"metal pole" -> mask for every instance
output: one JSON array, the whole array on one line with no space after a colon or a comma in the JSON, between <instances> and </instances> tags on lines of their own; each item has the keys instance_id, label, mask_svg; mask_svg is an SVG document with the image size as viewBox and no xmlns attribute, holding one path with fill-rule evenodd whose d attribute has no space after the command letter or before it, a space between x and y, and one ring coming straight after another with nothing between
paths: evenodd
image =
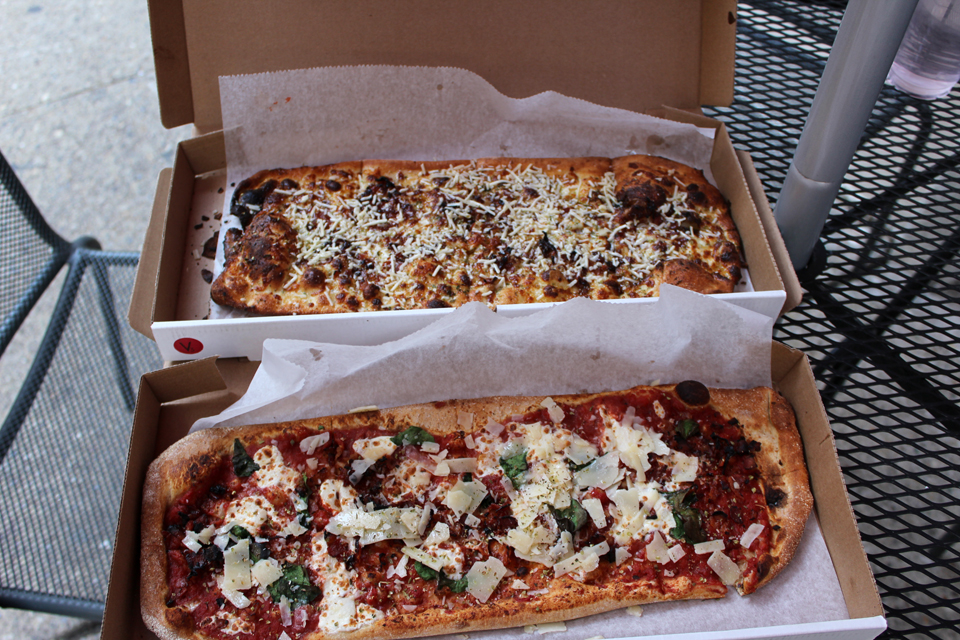
<instances>
[{"instance_id":1,"label":"metal pole","mask_svg":"<svg viewBox=\"0 0 960 640\"><path fill-rule=\"evenodd\" d=\"M798 272L807 265L840 187L915 8L919 0L850 0L844 15L805 125L777 202L774 214L795 268Z\"/></svg>"}]
</instances>

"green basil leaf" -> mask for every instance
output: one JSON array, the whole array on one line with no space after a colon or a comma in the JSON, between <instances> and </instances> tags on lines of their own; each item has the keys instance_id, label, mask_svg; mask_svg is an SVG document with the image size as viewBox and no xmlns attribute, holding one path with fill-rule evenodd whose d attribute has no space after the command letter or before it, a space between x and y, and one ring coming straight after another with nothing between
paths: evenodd
<instances>
[{"instance_id":1,"label":"green basil leaf","mask_svg":"<svg viewBox=\"0 0 960 640\"><path fill-rule=\"evenodd\" d=\"M248 454L239 439L234 439L232 461L235 473L239 477L248 477L260 468Z\"/></svg>"},{"instance_id":2,"label":"green basil leaf","mask_svg":"<svg viewBox=\"0 0 960 640\"><path fill-rule=\"evenodd\" d=\"M509 478L516 489L518 489L522 483L523 475L528 468L526 458L527 452L525 448L521 448L518 452L511 456L500 459L500 465L504 471L505 475Z\"/></svg>"},{"instance_id":3,"label":"green basil leaf","mask_svg":"<svg viewBox=\"0 0 960 640\"><path fill-rule=\"evenodd\" d=\"M700 432L698 423L696 421L689 419L685 419L676 425L676 432L679 437L684 440L699 434Z\"/></svg>"},{"instance_id":4,"label":"green basil leaf","mask_svg":"<svg viewBox=\"0 0 960 640\"><path fill-rule=\"evenodd\" d=\"M233 525L230 530L231 535L239 540L246 538L252 537L248 530L243 527L239 525Z\"/></svg>"},{"instance_id":5,"label":"green basil leaf","mask_svg":"<svg viewBox=\"0 0 960 640\"><path fill-rule=\"evenodd\" d=\"M438 580L438 587L441 588L445 587L456 593L461 593L465 591L467 586L467 579L465 576L456 580L451 579L444 575L441 570Z\"/></svg>"},{"instance_id":6,"label":"green basil leaf","mask_svg":"<svg viewBox=\"0 0 960 640\"><path fill-rule=\"evenodd\" d=\"M266 587L274 602L279 602L282 596L286 596L292 607L302 606L311 602L321 595L321 589L311 584L303 565L286 564L282 569L283 573L282 577Z\"/></svg>"},{"instance_id":7,"label":"green basil leaf","mask_svg":"<svg viewBox=\"0 0 960 640\"><path fill-rule=\"evenodd\" d=\"M425 442L435 442L435 438L429 432L418 426L411 426L402 432L392 437L391 441L398 447L409 445L419 445Z\"/></svg>"},{"instance_id":8,"label":"green basil leaf","mask_svg":"<svg viewBox=\"0 0 960 640\"><path fill-rule=\"evenodd\" d=\"M693 544L706 541L707 537L702 529L699 511L692 506L696 499L696 494L688 489L663 494L671 508L676 526L671 531L671 535L676 539Z\"/></svg>"},{"instance_id":9,"label":"green basil leaf","mask_svg":"<svg viewBox=\"0 0 960 640\"><path fill-rule=\"evenodd\" d=\"M416 561L414 567L417 573L422 579L427 580L432 580L438 578L438 572L435 570L425 565L418 561Z\"/></svg>"},{"instance_id":10,"label":"green basil leaf","mask_svg":"<svg viewBox=\"0 0 960 640\"><path fill-rule=\"evenodd\" d=\"M575 533L585 525L589 519L589 514L577 500L572 500L569 507L562 509L551 508L558 527L571 533Z\"/></svg>"}]
</instances>

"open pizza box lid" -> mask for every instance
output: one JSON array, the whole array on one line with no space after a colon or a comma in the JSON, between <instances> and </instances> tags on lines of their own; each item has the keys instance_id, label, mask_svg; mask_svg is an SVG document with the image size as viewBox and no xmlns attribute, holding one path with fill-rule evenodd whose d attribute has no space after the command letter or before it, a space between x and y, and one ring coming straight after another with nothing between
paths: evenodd
<instances>
[{"instance_id":1,"label":"open pizza box lid","mask_svg":"<svg viewBox=\"0 0 960 640\"><path fill-rule=\"evenodd\" d=\"M756 173L747 155L735 153L723 124L699 114L700 105L726 105L732 101L737 4L731 0L621 3L612 0L588 4L541 2L450 3L426 0L411 5L406 3L294 1L273 12L247 2L177 0L169 2L149 2L162 122L167 128L192 123L198 136L179 144L173 170L162 173L142 254L129 319L132 328L156 340L165 361L196 359L210 356L258 358L263 338L296 337L354 344L376 344L403 336L426 325L449 310L420 310L271 318L208 320L209 286L200 278L210 266L202 255L223 205L227 159L220 100L220 76L343 66L392 65L458 68L474 73L509 98L525 98L548 91L599 105L642 113L708 130L716 143L709 164L719 187L731 201L748 262L752 291L732 294L743 306L774 317L795 306L803 295ZM502 305L502 312L523 315L538 305Z\"/></svg>"},{"instance_id":2,"label":"open pizza box lid","mask_svg":"<svg viewBox=\"0 0 960 640\"><path fill-rule=\"evenodd\" d=\"M508 97L525 98L548 90L602 105L641 112L664 105L685 109L731 104L733 97L736 0L701 0L576 3L527 0L453 4L440 0L410 2L380 2L376 0L291 0L271 9L252 1L220 0L150 0L149 7L162 123L168 128L193 123L201 133L222 128L218 77L314 67L364 65L447 66L466 68L480 75Z\"/></svg>"}]
</instances>

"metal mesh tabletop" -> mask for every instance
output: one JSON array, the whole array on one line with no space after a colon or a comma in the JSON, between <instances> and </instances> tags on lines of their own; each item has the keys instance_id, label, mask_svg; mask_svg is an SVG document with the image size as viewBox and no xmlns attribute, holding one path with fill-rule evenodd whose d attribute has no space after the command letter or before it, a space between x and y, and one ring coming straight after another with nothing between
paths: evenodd
<instances>
[{"instance_id":1,"label":"metal mesh tabletop","mask_svg":"<svg viewBox=\"0 0 960 640\"><path fill-rule=\"evenodd\" d=\"M960 88L942 100L922 102L889 87L883 90L822 236L828 254L825 271L806 286L803 303L779 321L775 338L808 353L835 433L843 472L888 619L887 638L960 638L960 291L960 177L958 141L960 118ZM730 108L710 109L710 114L727 123L736 146L750 151L771 201L775 202L842 16L842 5L780 1L741 3L738 13L736 100Z\"/></svg>"}]
</instances>

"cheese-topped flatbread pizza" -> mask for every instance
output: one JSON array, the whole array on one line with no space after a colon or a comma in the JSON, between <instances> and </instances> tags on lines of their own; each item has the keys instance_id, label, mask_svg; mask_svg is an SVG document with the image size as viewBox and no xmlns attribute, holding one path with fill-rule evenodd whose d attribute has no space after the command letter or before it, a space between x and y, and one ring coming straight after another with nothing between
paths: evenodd
<instances>
[{"instance_id":1,"label":"cheese-topped flatbread pizza","mask_svg":"<svg viewBox=\"0 0 960 640\"><path fill-rule=\"evenodd\" d=\"M225 233L225 264L211 288L212 299L219 304L264 314L304 314L450 307L476 300L491 305L560 301L579 296L602 299L655 296L664 282L705 293L732 292L744 267L740 240L724 197L696 169L651 155L616 158L486 159L457 162L423 162L375 160L260 172L237 186L230 209L242 225Z\"/></svg>"},{"instance_id":2,"label":"cheese-topped flatbread pizza","mask_svg":"<svg viewBox=\"0 0 960 640\"><path fill-rule=\"evenodd\" d=\"M555 622L643 603L724 597L729 585L748 595L775 577L792 557L813 504L792 408L768 387L745 390L709 389L696 381L608 393L551 397L504 397L427 404L286 423L202 431L180 440L151 464L143 495L141 608L148 627L163 639L273 640L397 638Z\"/></svg>"}]
</instances>

